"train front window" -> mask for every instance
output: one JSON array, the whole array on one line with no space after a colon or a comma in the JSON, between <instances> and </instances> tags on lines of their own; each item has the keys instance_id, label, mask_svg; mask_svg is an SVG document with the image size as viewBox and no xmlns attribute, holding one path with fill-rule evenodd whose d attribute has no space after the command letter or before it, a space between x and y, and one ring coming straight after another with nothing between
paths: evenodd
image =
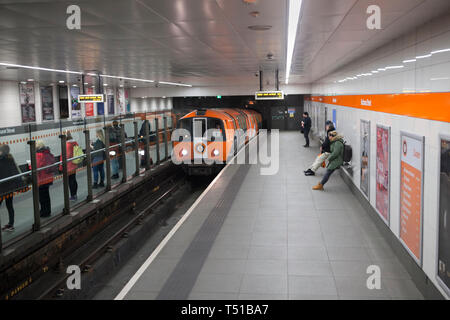
<instances>
[{"instance_id":1,"label":"train front window","mask_svg":"<svg viewBox=\"0 0 450 320\"><path fill-rule=\"evenodd\" d=\"M214 118L209 118L208 121L208 132L208 141L225 141L225 132L223 122L222 120Z\"/></svg>"}]
</instances>

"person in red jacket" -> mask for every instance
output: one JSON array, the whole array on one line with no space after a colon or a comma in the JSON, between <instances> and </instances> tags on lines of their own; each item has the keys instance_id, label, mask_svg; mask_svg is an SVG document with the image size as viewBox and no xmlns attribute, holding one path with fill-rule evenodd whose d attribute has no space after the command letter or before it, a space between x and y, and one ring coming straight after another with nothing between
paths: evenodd
<instances>
[{"instance_id":1,"label":"person in red jacket","mask_svg":"<svg viewBox=\"0 0 450 320\"><path fill-rule=\"evenodd\" d=\"M49 187L53 184L54 173L55 169L54 167L43 169L38 169L49 166L55 163L55 158L48 147L46 147L43 141L39 140L36 144L36 158L37 166L38 174L37 172L39 191L39 200L41 208L40 211L40 217L49 217L51 214L51 203L49 191Z\"/></svg>"},{"instance_id":2,"label":"person in red jacket","mask_svg":"<svg viewBox=\"0 0 450 320\"><path fill-rule=\"evenodd\" d=\"M67 161L68 178L70 193L70 200L72 201L76 201L77 199L77 194L78 186L76 178L76 171L78 167L78 165L74 163L72 162L74 161ZM79 145L76 141L73 141L73 138L70 132L67 132L67 140L66 145L67 159L70 159L74 157L74 147Z\"/></svg>"}]
</instances>

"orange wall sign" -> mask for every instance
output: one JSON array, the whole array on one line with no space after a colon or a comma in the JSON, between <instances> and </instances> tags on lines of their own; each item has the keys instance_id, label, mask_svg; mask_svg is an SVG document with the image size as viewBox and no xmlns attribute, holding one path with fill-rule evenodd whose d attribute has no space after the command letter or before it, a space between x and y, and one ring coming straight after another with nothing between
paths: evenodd
<instances>
[{"instance_id":1,"label":"orange wall sign","mask_svg":"<svg viewBox=\"0 0 450 320\"><path fill-rule=\"evenodd\" d=\"M417 260L421 262L422 226L422 208L423 164L423 138L410 136L403 133L401 135L401 168L400 191L400 238Z\"/></svg>"},{"instance_id":2,"label":"orange wall sign","mask_svg":"<svg viewBox=\"0 0 450 320\"><path fill-rule=\"evenodd\" d=\"M342 106L400 115L439 121L446 122L450 122L450 93L415 93L413 94L390 94L368 95L354 95L332 96L314 96L305 98L305 100L313 101Z\"/></svg>"}]
</instances>

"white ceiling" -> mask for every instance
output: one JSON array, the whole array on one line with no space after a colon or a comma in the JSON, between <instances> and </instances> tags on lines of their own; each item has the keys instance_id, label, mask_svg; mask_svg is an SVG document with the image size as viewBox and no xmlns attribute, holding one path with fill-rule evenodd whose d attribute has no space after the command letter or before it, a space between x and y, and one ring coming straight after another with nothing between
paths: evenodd
<instances>
[{"instance_id":1,"label":"white ceiling","mask_svg":"<svg viewBox=\"0 0 450 320\"><path fill-rule=\"evenodd\" d=\"M287 0L258 0L251 6L240 0L0 0L0 62L4 62L76 71L89 70L99 70L105 74L164 81L181 82L199 86L237 86L259 82L254 75L260 68L270 74L278 68L283 80L286 58ZM450 9L450 0L304 0L294 57L290 83L308 83L318 79L388 41ZM0 65L0 79L21 80L32 78L46 82L53 82L61 79L75 81L76 75L69 78L62 74L16 70L7 70ZM383 30L371 31L366 28L366 6L375 3L381 6ZM66 8L72 4L80 5L82 23L81 30L67 30L66 25ZM251 25L271 25L272 29L265 31L252 31L247 28ZM251 10L261 12L257 18L250 15ZM271 62L266 59L268 52L275 56ZM134 83L140 87L150 84Z\"/></svg>"}]
</instances>

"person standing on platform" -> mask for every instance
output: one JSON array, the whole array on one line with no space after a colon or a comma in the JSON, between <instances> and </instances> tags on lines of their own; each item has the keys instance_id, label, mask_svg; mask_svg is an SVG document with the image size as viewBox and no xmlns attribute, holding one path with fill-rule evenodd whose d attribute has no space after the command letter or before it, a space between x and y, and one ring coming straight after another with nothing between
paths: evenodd
<instances>
[{"instance_id":1,"label":"person standing on platform","mask_svg":"<svg viewBox=\"0 0 450 320\"><path fill-rule=\"evenodd\" d=\"M328 120L325 127L326 133L326 137L320 148L320 152L319 156L315 159L314 163L305 171L304 172L306 176L310 176L315 175L315 173L322 164L325 160L326 161L331 152L330 147L330 141L328 137L328 133L335 130L333 122Z\"/></svg>"},{"instance_id":2,"label":"person standing on platform","mask_svg":"<svg viewBox=\"0 0 450 320\"><path fill-rule=\"evenodd\" d=\"M97 140L91 145L91 149L93 150L92 165L94 177L94 181L93 188L96 189L99 187L104 187L104 180L105 176L104 167L104 161L106 157L104 149L105 147L105 141L104 137L103 130L100 129L96 131L96 136ZM99 175L100 177L100 181L98 184Z\"/></svg>"},{"instance_id":3,"label":"person standing on platform","mask_svg":"<svg viewBox=\"0 0 450 320\"><path fill-rule=\"evenodd\" d=\"M77 194L78 186L76 176L76 171L78 167L79 159L75 159L71 161L67 161L68 181L69 182L70 198L71 201L77 201ZM67 160L79 155L74 151L77 146L79 148L78 142L74 141L73 142L73 138L70 132L67 132L67 137L66 148Z\"/></svg>"},{"instance_id":4,"label":"person standing on platform","mask_svg":"<svg viewBox=\"0 0 450 320\"><path fill-rule=\"evenodd\" d=\"M331 145L330 149L331 153L328 158L328 162L327 170L325 175L320 183L313 187L313 190L323 190L324 185L325 185L335 170L342 166L343 162L344 147L343 136L339 135L336 131L332 131L328 133L328 137L330 141Z\"/></svg>"},{"instance_id":5,"label":"person standing on platform","mask_svg":"<svg viewBox=\"0 0 450 320\"><path fill-rule=\"evenodd\" d=\"M37 174L38 178L39 193L40 211L40 217L49 217L51 214L51 201L49 192L49 188L53 183L54 175L53 173L57 170L57 166L39 170L39 168L47 167L55 163L55 158L48 147L47 148L42 140L38 140L36 144L36 160L38 172Z\"/></svg>"},{"instance_id":6,"label":"person standing on platform","mask_svg":"<svg viewBox=\"0 0 450 320\"><path fill-rule=\"evenodd\" d=\"M305 147L309 147L309 143L310 143L309 139L309 135L312 124L311 118L309 116L308 112L304 112L303 115L303 119L301 123L302 128L306 143L304 146Z\"/></svg>"},{"instance_id":7,"label":"person standing on platform","mask_svg":"<svg viewBox=\"0 0 450 320\"><path fill-rule=\"evenodd\" d=\"M25 187L21 177L16 177L2 183L0 183L0 205L5 201L8 212L9 218L9 222L2 229L2 231L10 232L14 231L14 215L13 200L14 192L15 192ZM12 177L20 174L20 172L13 157L10 153L10 149L8 145L0 145L0 180Z\"/></svg>"},{"instance_id":8,"label":"person standing on platform","mask_svg":"<svg viewBox=\"0 0 450 320\"><path fill-rule=\"evenodd\" d=\"M109 128L109 134L110 146L114 146L119 144L121 139L121 129L119 125L118 121L114 120L113 123L112 127ZM116 152L111 161L112 173L111 179L118 179L119 177L119 158L120 148L116 148L112 151Z\"/></svg>"}]
</instances>

